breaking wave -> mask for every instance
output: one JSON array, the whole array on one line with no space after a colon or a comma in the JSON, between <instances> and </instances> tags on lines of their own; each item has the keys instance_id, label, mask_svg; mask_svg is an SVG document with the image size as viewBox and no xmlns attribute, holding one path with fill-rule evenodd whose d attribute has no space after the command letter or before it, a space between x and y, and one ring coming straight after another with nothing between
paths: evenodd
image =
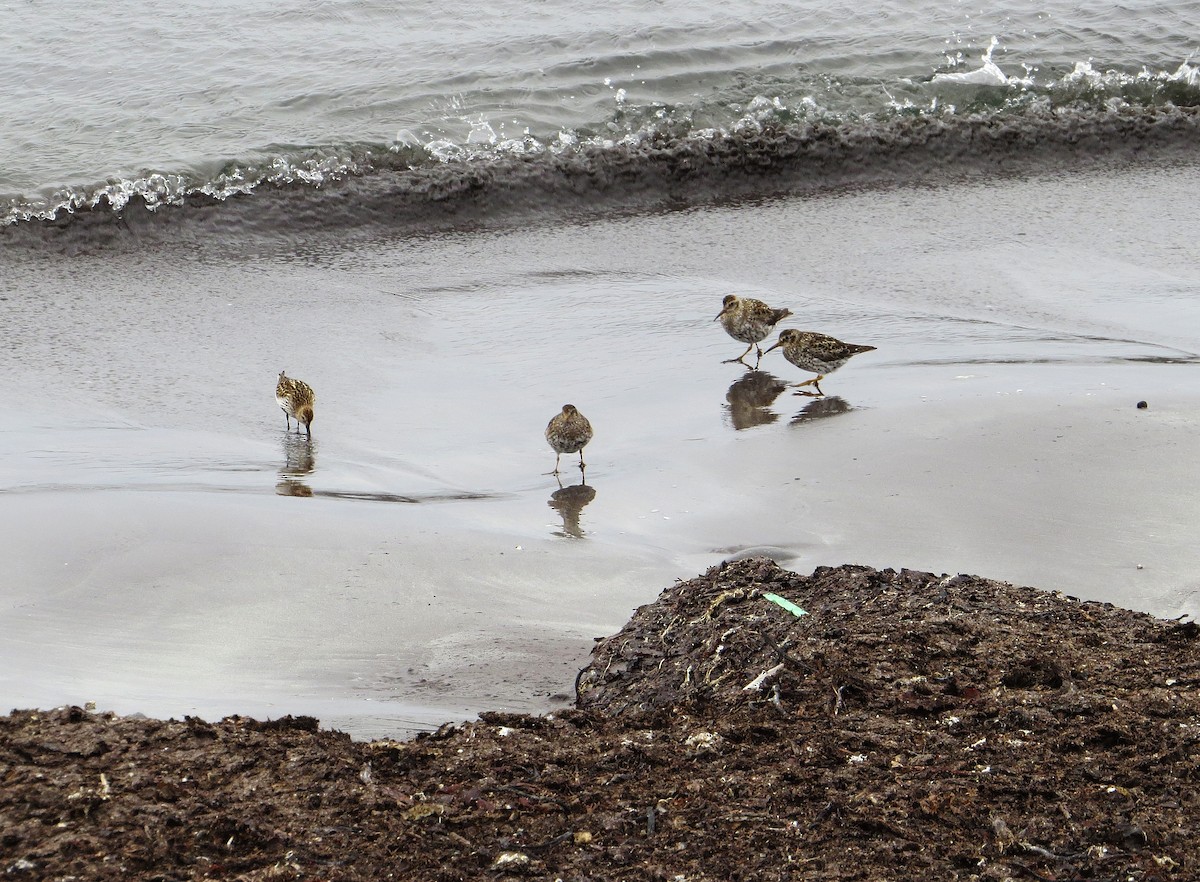
<instances>
[{"instance_id":1,"label":"breaking wave","mask_svg":"<svg viewBox=\"0 0 1200 882\"><path fill-rule=\"evenodd\" d=\"M514 138L498 135L481 116L461 141L399 133L393 142L271 148L245 160L183 172L155 172L0 202L0 242L40 241L46 236L118 237L130 229L150 235L156 230L235 223L241 233L383 226L395 230L479 222L523 212L577 213L820 190L1077 165L1090 159L1132 157L1163 150L1194 151L1200 129L1200 69L1186 61L1171 73L1097 71L1086 61L1060 72L1007 74L991 59L995 40L974 67L955 60L923 80L841 83L813 79L782 85L777 95L727 96L699 105L631 104L615 89L612 116L595 126Z\"/></svg>"}]
</instances>

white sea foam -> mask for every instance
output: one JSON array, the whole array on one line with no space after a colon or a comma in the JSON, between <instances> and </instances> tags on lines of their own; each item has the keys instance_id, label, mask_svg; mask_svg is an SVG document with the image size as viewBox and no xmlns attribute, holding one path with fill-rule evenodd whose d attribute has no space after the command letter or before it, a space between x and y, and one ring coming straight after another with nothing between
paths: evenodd
<instances>
[{"instance_id":1,"label":"white sea foam","mask_svg":"<svg viewBox=\"0 0 1200 882\"><path fill-rule=\"evenodd\" d=\"M1144 67L1136 74L1111 69L1099 71L1094 68L1091 59L1075 63L1073 70L1062 77L1057 85L1062 86L1076 86L1083 85L1097 89L1111 89L1134 84L1177 83L1193 87L1200 86L1200 69L1190 64L1190 56L1173 72L1161 71L1153 72Z\"/></svg>"},{"instance_id":2,"label":"white sea foam","mask_svg":"<svg viewBox=\"0 0 1200 882\"><path fill-rule=\"evenodd\" d=\"M987 49L980 58L981 67L970 71L947 73L938 73L933 78L933 83L956 83L985 86L1005 86L1029 81L1016 77L1008 77L993 59L993 53L999 45L998 37L992 36Z\"/></svg>"}]
</instances>

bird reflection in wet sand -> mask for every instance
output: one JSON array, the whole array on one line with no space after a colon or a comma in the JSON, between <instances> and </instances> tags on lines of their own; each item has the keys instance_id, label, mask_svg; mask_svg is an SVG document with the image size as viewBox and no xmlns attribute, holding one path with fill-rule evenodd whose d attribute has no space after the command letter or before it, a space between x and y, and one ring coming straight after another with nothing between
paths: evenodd
<instances>
[{"instance_id":1,"label":"bird reflection in wet sand","mask_svg":"<svg viewBox=\"0 0 1200 882\"><path fill-rule=\"evenodd\" d=\"M548 474L558 475L561 455L565 453L569 454L578 452L580 456L579 469L584 470L586 465L583 459L582 449L592 440L593 432L590 422L571 404L564 404L560 413L551 419L545 431L545 436L548 443L556 453L555 469Z\"/></svg>"},{"instance_id":2,"label":"bird reflection in wet sand","mask_svg":"<svg viewBox=\"0 0 1200 882\"><path fill-rule=\"evenodd\" d=\"M595 498L596 492L594 488L586 484L586 479L581 476L581 482L577 485L563 486L559 479L559 489L553 492L548 502L549 506L560 514L563 520L563 529L554 535L583 538L584 533L580 525L580 515L583 508Z\"/></svg>"},{"instance_id":3,"label":"bird reflection in wet sand","mask_svg":"<svg viewBox=\"0 0 1200 882\"><path fill-rule=\"evenodd\" d=\"M819 376L796 385L800 387L810 385L814 386L815 392L804 391L796 394L815 396L824 396L819 386L820 381L843 365L856 354L876 350L873 346L847 343L830 336L817 332L786 329L781 331L777 342L765 351L769 352L782 346L784 357L795 366Z\"/></svg>"},{"instance_id":4,"label":"bird reflection in wet sand","mask_svg":"<svg viewBox=\"0 0 1200 882\"><path fill-rule=\"evenodd\" d=\"M279 473L280 479L275 488L278 495L305 497L311 497L313 493L312 489L302 478L312 473L315 468L315 445L308 437L297 434L289 434L284 437L285 462Z\"/></svg>"},{"instance_id":5,"label":"bird reflection in wet sand","mask_svg":"<svg viewBox=\"0 0 1200 882\"><path fill-rule=\"evenodd\" d=\"M285 424L290 431L290 418L297 419L297 433L302 422L307 435L311 437L311 423L314 417L315 394L309 384L297 379L287 377L285 371L280 371L278 378L276 392L277 403L285 414Z\"/></svg>"},{"instance_id":6,"label":"bird reflection in wet sand","mask_svg":"<svg viewBox=\"0 0 1200 882\"><path fill-rule=\"evenodd\" d=\"M720 321L728 334L736 340L747 343L747 349L738 357L724 361L723 363L733 363L738 362L746 364L743 360L752 349L757 349L757 358L754 369L758 368L758 363L764 353L757 345L768 336L779 321L791 315L791 310L784 308L772 308L762 301L751 298L743 298L730 294L723 299L723 308L713 321Z\"/></svg>"},{"instance_id":7,"label":"bird reflection in wet sand","mask_svg":"<svg viewBox=\"0 0 1200 882\"><path fill-rule=\"evenodd\" d=\"M729 387L726 397L733 426L737 430L774 423L779 415L767 409L787 387L786 383L770 373L754 370L746 373Z\"/></svg>"},{"instance_id":8,"label":"bird reflection in wet sand","mask_svg":"<svg viewBox=\"0 0 1200 882\"><path fill-rule=\"evenodd\" d=\"M790 424L794 426L814 421L820 419L846 413L854 409L852 405L842 397L834 396L816 398L809 403L790 420Z\"/></svg>"}]
</instances>

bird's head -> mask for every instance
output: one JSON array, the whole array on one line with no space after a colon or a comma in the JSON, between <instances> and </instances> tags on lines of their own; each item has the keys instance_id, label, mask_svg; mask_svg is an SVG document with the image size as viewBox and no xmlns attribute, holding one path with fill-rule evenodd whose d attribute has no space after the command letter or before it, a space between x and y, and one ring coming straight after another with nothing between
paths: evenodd
<instances>
[{"instance_id":1,"label":"bird's head","mask_svg":"<svg viewBox=\"0 0 1200 882\"><path fill-rule=\"evenodd\" d=\"M730 294L723 297L723 306L721 311L714 319L716 322L738 304L738 296Z\"/></svg>"},{"instance_id":2,"label":"bird's head","mask_svg":"<svg viewBox=\"0 0 1200 882\"><path fill-rule=\"evenodd\" d=\"M764 351L764 355L772 350L781 346L785 346L796 337L798 332L793 329L786 329L780 332L777 342Z\"/></svg>"}]
</instances>

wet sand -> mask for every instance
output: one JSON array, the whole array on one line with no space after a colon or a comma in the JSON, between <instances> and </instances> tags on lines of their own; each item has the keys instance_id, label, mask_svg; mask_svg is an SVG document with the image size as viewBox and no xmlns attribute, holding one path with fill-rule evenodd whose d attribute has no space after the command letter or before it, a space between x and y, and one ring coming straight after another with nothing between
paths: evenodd
<instances>
[{"instance_id":1,"label":"wet sand","mask_svg":"<svg viewBox=\"0 0 1200 882\"><path fill-rule=\"evenodd\" d=\"M595 638L615 631L664 584L731 556L767 552L793 570L846 562L972 572L1173 617L1198 609L1192 552L1200 446L1195 371L1200 247L1163 207L1191 204L1198 186L1187 170L1144 168L1109 174L889 192L380 243L346 250L300 242L297 253L239 265L200 253L21 260L2 281L4 318L16 341L0 358L12 388L0 426L0 548L9 570L1 600L0 701L13 708L78 703L153 716L308 713L360 737L399 735L485 710L539 710L563 704ZM711 321L730 289L794 309L788 324L878 346L823 382L827 399L806 399L776 387L808 378L773 352L754 376L721 361L742 349ZM541 429L570 400L595 424L585 490L560 491ZM313 384L319 397L312 445L286 434L272 391L280 368Z\"/></svg>"}]
</instances>

